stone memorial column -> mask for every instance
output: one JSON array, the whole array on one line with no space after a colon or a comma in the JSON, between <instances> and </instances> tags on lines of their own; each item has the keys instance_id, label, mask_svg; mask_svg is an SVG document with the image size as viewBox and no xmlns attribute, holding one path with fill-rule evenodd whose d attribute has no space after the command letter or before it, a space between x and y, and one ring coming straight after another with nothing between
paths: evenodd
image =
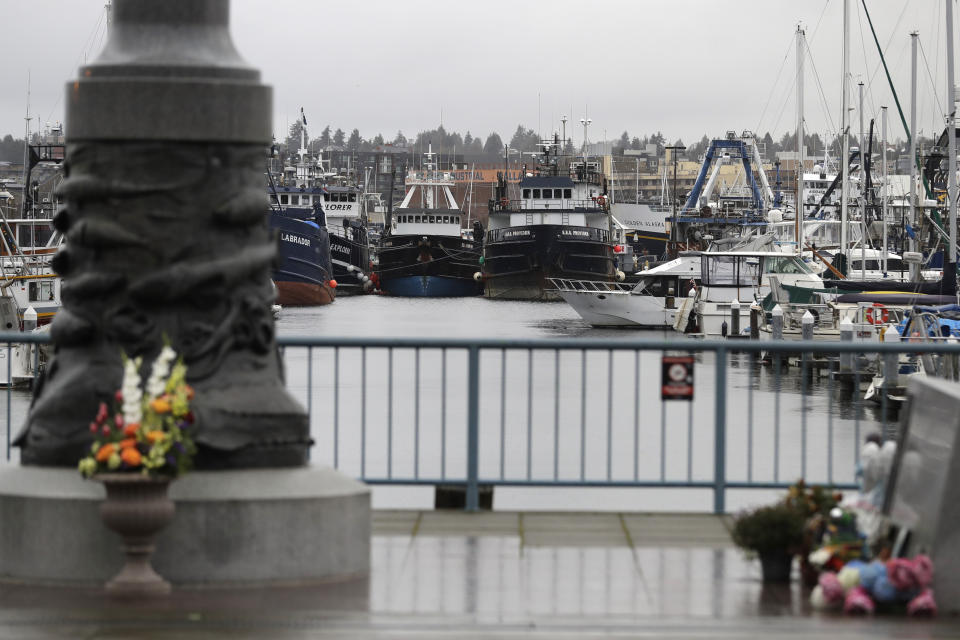
<instances>
[{"instance_id":1,"label":"stone memorial column","mask_svg":"<svg viewBox=\"0 0 960 640\"><path fill-rule=\"evenodd\" d=\"M111 33L102 55L67 85L64 204L53 222L67 240L55 259L55 268L63 277L63 306L51 328L56 351L38 387L26 424L16 440L26 465L73 465L88 451L91 436L88 427L100 401L110 401L121 382L121 352L151 361L166 339L183 355L196 396L193 402L199 469L299 466L305 464L310 443L307 415L285 390L274 335L270 268L276 248L269 227L264 172L266 147L271 141L271 91L237 53L228 32L229 0L115 0Z\"/></svg>"}]
</instances>

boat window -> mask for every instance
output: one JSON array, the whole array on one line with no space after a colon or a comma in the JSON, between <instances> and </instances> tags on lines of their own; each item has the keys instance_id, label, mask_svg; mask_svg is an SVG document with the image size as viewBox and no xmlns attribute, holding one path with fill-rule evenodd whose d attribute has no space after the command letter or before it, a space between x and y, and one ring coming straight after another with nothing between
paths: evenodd
<instances>
[{"instance_id":1,"label":"boat window","mask_svg":"<svg viewBox=\"0 0 960 640\"><path fill-rule=\"evenodd\" d=\"M280 195L280 203L283 204L288 204L289 200L288 196L287 194L284 194Z\"/></svg>"},{"instance_id":2,"label":"boat window","mask_svg":"<svg viewBox=\"0 0 960 640\"><path fill-rule=\"evenodd\" d=\"M434 223L435 221L435 217L431 215L430 217L429 215L429 223Z\"/></svg>"},{"instance_id":3,"label":"boat window","mask_svg":"<svg viewBox=\"0 0 960 640\"><path fill-rule=\"evenodd\" d=\"M325 201L329 202L331 199L331 194L327 193L326 192L323 196L324 201Z\"/></svg>"},{"instance_id":4,"label":"boat window","mask_svg":"<svg viewBox=\"0 0 960 640\"><path fill-rule=\"evenodd\" d=\"M542 196L544 199L548 199L552 198L552 189L543 189L542 192Z\"/></svg>"},{"instance_id":5,"label":"boat window","mask_svg":"<svg viewBox=\"0 0 960 640\"><path fill-rule=\"evenodd\" d=\"M867 259L865 270L872 270L876 271L880 270L882 266L878 260L871 260ZM850 269L853 271L860 270L864 269L863 265L863 261L859 260L852 260Z\"/></svg>"},{"instance_id":6,"label":"boat window","mask_svg":"<svg viewBox=\"0 0 960 640\"><path fill-rule=\"evenodd\" d=\"M305 205L309 205L313 203L312 202L311 196L307 195L305 195L301 197L301 203Z\"/></svg>"},{"instance_id":7,"label":"boat window","mask_svg":"<svg viewBox=\"0 0 960 640\"><path fill-rule=\"evenodd\" d=\"M38 301L38 290L36 282L29 282L28 285L29 301Z\"/></svg>"},{"instance_id":8,"label":"boat window","mask_svg":"<svg viewBox=\"0 0 960 640\"><path fill-rule=\"evenodd\" d=\"M523 193L522 197L525 199L529 199L531 190L528 187L527 189L523 189Z\"/></svg>"},{"instance_id":9,"label":"boat window","mask_svg":"<svg viewBox=\"0 0 960 640\"><path fill-rule=\"evenodd\" d=\"M564 193L563 197L569 200L572 196L572 190L568 188L567 188L562 192Z\"/></svg>"},{"instance_id":10,"label":"boat window","mask_svg":"<svg viewBox=\"0 0 960 640\"><path fill-rule=\"evenodd\" d=\"M754 286L759 282L760 268L760 258L753 256L708 256L704 255L701 264L701 275L704 285L711 286Z\"/></svg>"},{"instance_id":11,"label":"boat window","mask_svg":"<svg viewBox=\"0 0 960 640\"><path fill-rule=\"evenodd\" d=\"M51 281L42 281L40 284L40 292L41 300L46 300L50 301L54 300L54 283Z\"/></svg>"},{"instance_id":12,"label":"boat window","mask_svg":"<svg viewBox=\"0 0 960 640\"><path fill-rule=\"evenodd\" d=\"M450 221L450 217L448 216L443 216L443 222L444 224L448 224Z\"/></svg>"},{"instance_id":13,"label":"boat window","mask_svg":"<svg viewBox=\"0 0 960 640\"><path fill-rule=\"evenodd\" d=\"M775 257L777 256L767 256L764 261L764 272L776 274L800 274L811 273L810 268L805 264L791 256Z\"/></svg>"},{"instance_id":14,"label":"boat window","mask_svg":"<svg viewBox=\"0 0 960 640\"><path fill-rule=\"evenodd\" d=\"M421 216L414 216L414 222L416 223L420 223L421 221Z\"/></svg>"},{"instance_id":15,"label":"boat window","mask_svg":"<svg viewBox=\"0 0 960 640\"><path fill-rule=\"evenodd\" d=\"M541 197L541 190L539 189L533 189L533 198L538 199Z\"/></svg>"},{"instance_id":16,"label":"boat window","mask_svg":"<svg viewBox=\"0 0 960 640\"><path fill-rule=\"evenodd\" d=\"M460 217L458 216L454 216L454 221L459 227L460 223Z\"/></svg>"},{"instance_id":17,"label":"boat window","mask_svg":"<svg viewBox=\"0 0 960 640\"><path fill-rule=\"evenodd\" d=\"M668 295L677 295L677 277L661 277L646 277L641 280L642 285L642 290L651 295L657 297L665 297Z\"/></svg>"},{"instance_id":18,"label":"boat window","mask_svg":"<svg viewBox=\"0 0 960 640\"><path fill-rule=\"evenodd\" d=\"M349 202L356 202L356 193L352 193L352 191L349 195L348 200L349 198Z\"/></svg>"},{"instance_id":19,"label":"boat window","mask_svg":"<svg viewBox=\"0 0 960 640\"><path fill-rule=\"evenodd\" d=\"M897 258L888 258L887 263L887 267L888 271L898 271L905 270L905 267L901 259Z\"/></svg>"}]
</instances>

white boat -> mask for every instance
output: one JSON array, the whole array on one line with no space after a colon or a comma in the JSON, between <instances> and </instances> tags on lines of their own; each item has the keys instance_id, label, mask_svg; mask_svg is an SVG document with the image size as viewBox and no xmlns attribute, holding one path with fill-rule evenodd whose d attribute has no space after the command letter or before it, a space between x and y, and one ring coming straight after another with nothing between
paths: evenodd
<instances>
[{"instance_id":1,"label":"white boat","mask_svg":"<svg viewBox=\"0 0 960 640\"><path fill-rule=\"evenodd\" d=\"M797 256L775 251L742 250L738 251L709 251L701 254L701 285L695 297L684 301L675 328L685 332L688 326L685 320L692 315L699 333L709 336L723 336L723 324L731 325L731 304L737 300L742 313L754 303L763 300L771 291L771 275L780 283L798 287L823 288L823 280L805 263Z\"/></svg>"},{"instance_id":2,"label":"white boat","mask_svg":"<svg viewBox=\"0 0 960 640\"><path fill-rule=\"evenodd\" d=\"M700 279L700 253L689 253L648 270L639 272L640 280L636 283L619 283L551 278L550 281L562 298L587 322L597 327L668 328L674 325L678 308L678 299L685 296Z\"/></svg>"}]
</instances>

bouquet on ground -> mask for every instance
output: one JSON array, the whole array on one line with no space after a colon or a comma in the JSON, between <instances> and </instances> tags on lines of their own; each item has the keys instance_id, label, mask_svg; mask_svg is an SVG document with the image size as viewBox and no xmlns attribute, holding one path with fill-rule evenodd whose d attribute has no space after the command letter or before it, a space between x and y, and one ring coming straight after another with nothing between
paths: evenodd
<instances>
[{"instance_id":1,"label":"bouquet on ground","mask_svg":"<svg viewBox=\"0 0 960 640\"><path fill-rule=\"evenodd\" d=\"M165 345L153 363L149 376L144 383L140 373L142 358L131 359L123 355L124 372L122 388L116 392L114 410L110 410L106 403L101 403L97 414L90 426L94 439L90 454L79 462L79 471L87 477L110 472L137 472L147 475L160 475L175 477L188 470L196 449L189 432L194 418L189 406L194 394L193 388L186 384L186 366L169 345Z\"/></svg>"}]
</instances>

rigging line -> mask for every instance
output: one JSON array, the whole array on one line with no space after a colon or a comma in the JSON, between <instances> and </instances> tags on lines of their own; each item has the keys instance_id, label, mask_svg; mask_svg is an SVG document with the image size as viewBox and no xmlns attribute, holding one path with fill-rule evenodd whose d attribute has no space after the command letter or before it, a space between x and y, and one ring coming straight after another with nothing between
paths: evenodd
<instances>
[{"instance_id":1,"label":"rigging line","mask_svg":"<svg viewBox=\"0 0 960 640\"><path fill-rule=\"evenodd\" d=\"M939 112L941 119L945 118L945 114L942 109L941 102L936 88L936 84L932 75L931 76L930 68L921 39L919 37L918 40L919 48L924 61L924 66L930 81L934 96L934 109Z\"/></svg>"},{"instance_id":2,"label":"rigging line","mask_svg":"<svg viewBox=\"0 0 960 640\"><path fill-rule=\"evenodd\" d=\"M98 12L97 20L93 29L87 37L84 43L73 67L75 69L86 63L87 54L93 47L98 35L101 31L106 32L106 10ZM58 92L56 101L49 111L45 121L49 122L53 114L59 106L63 97L62 92ZM101 35L100 40L103 40Z\"/></svg>"},{"instance_id":3,"label":"rigging line","mask_svg":"<svg viewBox=\"0 0 960 640\"><path fill-rule=\"evenodd\" d=\"M819 17L816 25L813 30L811 34L810 41L812 42L815 38L826 11L826 10L829 5L830 0L825 0L824 5Z\"/></svg>"},{"instance_id":4,"label":"rigging line","mask_svg":"<svg viewBox=\"0 0 960 640\"><path fill-rule=\"evenodd\" d=\"M866 40L863 29L863 14L858 3L857 8L858 26L860 34L864 68L867 66L867 59ZM868 106L865 114L878 111L873 102L872 89L872 76L867 76L865 85L866 93L865 100Z\"/></svg>"},{"instance_id":5,"label":"rigging line","mask_svg":"<svg viewBox=\"0 0 960 640\"><path fill-rule=\"evenodd\" d=\"M806 42L807 48L807 58L811 65L818 89L818 94L821 99L821 105L824 109L824 112L830 125L831 131L836 131L837 128L830 115L829 109L829 105L826 99L825 93L822 86L820 76L815 66L812 54L809 48L809 42Z\"/></svg>"},{"instance_id":6,"label":"rigging line","mask_svg":"<svg viewBox=\"0 0 960 640\"><path fill-rule=\"evenodd\" d=\"M773 96L777 89L777 85L779 82L791 48L789 41L788 45L783 57L780 68L778 71L776 76L777 80L772 87L766 103L754 131L760 131L763 120L772 100Z\"/></svg>"}]
</instances>

